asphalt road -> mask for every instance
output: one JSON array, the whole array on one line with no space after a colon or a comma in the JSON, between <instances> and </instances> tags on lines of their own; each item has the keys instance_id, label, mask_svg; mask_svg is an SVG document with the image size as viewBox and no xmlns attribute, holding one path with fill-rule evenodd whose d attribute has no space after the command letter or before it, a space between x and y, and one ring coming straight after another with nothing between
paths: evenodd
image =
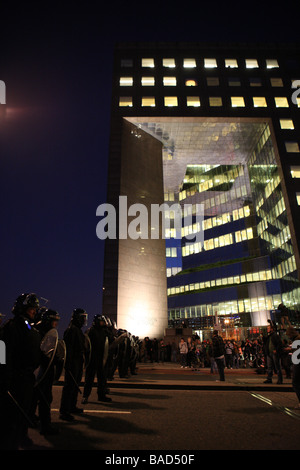
<instances>
[{"instance_id":1,"label":"asphalt road","mask_svg":"<svg viewBox=\"0 0 300 470\"><path fill-rule=\"evenodd\" d=\"M115 458L124 455L135 455L139 451L167 451L194 455L195 451L210 450L300 450L300 411L294 411L293 407L297 404L295 393L288 391L264 390L260 392L248 390L228 390L218 389L210 390L150 389L115 387L110 390L111 403L102 403L97 401L96 389L94 387L88 404L81 406L79 394L78 405L84 408L84 413L76 416L76 420L70 423L59 419L59 408L62 386L53 386L52 421L55 426L59 426L61 432L55 436L41 436L38 429L30 429L30 436L35 443L31 450L93 450L102 451L101 455L105 459Z\"/></svg>"}]
</instances>

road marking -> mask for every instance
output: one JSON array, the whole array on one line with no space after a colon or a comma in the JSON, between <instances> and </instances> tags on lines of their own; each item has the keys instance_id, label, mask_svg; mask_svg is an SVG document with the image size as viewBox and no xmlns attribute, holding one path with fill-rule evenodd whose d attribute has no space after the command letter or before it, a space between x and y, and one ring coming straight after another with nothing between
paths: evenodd
<instances>
[{"instance_id":1,"label":"road marking","mask_svg":"<svg viewBox=\"0 0 300 470\"><path fill-rule=\"evenodd\" d=\"M250 393L250 395L266 403L271 406L273 406L286 414L290 416L299 420L300 420L300 414L299 414L296 412L294 412L287 407L282 406L273 402L269 399L259 394L255 393Z\"/></svg>"},{"instance_id":2,"label":"road marking","mask_svg":"<svg viewBox=\"0 0 300 470\"><path fill-rule=\"evenodd\" d=\"M84 408L83 413L105 413L122 414L131 414L131 412L129 411L124 411L106 410L101 410L89 409L85 409ZM57 409L51 409L51 411L55 412L59 412L61 410ZM77 417L77 414L76 415ZM79 415L80 417L80 414Z\"/></svg>"}]
</instances>

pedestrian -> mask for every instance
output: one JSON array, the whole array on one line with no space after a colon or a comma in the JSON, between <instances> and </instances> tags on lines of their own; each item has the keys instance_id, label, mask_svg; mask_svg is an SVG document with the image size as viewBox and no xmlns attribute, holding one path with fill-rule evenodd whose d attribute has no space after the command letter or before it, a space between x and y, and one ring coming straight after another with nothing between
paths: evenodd
<instances>
[{"instance_id":1,"label":"pedestrian","mask_svg":"<svg viewBox=\"0 0 300 470\"><path fill-rule=\"evenodd\" d=\"M159 345L159 361L163 363L165 362L167 354L167 347L164 343L164 340L160 340Z\"/></svg>"},{"instance_id":2,"label":"pedestrian","mask_svg":"<svg viewBox=\"0 0 300 470\"><path fill-rule=\"evenodd\" d=\"M297 410L300 410L300 360L299 354L294 359L294 354L297 349L299 349L300 341L300 335L298 331L296 330L291 326L286 329L286 335L288 336L292 343L289 351L293 353L292 360L292 384L298 400L298 404L296 407ZM295 341L298 341L298 344L294 344L294 348L292 344L296 342Z\"/></svg>"},{"instance_id":3,"label":"pedestrian","mask_svg":"<svg viewBox=\"0 0 300 470\"><path fill-rule=\"evenodd\" d=\"M158 363L159 361L159 343L157 339L158 338L154 338L152 342L152 349L153 361Z\"/></svg>"},{"instance_id":4,"label":"pedestrian","mask_svg":"<svg viewBox=\"0 0 300 470\"><path fill-rule=\"evenodd\" d=\"M220 381L225 381L225 376L224 372L225 364L224 360L225 358L225 348L224 343L222 337L219 336L218 331L219 330L215 330L213 331L212 342L212 356L215 360L218 368Z\"/></svg>"},{"instance_id":5,"label":"pedestrian","mask_svg":"<svg viewBox=\"0 0 300 470\"><path fill-rule=\"evenodd\" d=\"M282 384L283 382L281 363L282 346L282 342L273 325L270 323L268 334L264 339L264 352L266 357L267 365L267 378L263 383L272 383L272 378L274 373L277 373L278 381L277 379L277 384Z\"/></svg>"},{"instance_id":6,"label":"pedestrian","mask_svg":"<svg viewBox=\"0 0 300 470\"><path fill-rule=\"evenodd\" d=\"M185 342L184 338L181 338L179 345L179 349L180 357L181 368L187 367L187 359L188 347L186 342Z\"/></svg>"},{"instance_id":7,"label":"pedestrian","mask_svg":"<svg viewBox=\"0 0 300 470\"><path fill-rule=\"evenodd\" d=\"M216 361L214 357L213 356L213 351L212 342L211 340L208 344L207 355L209 361L210 369L210 373L213 374L218 371L218 369Z\"/></svg>"},{"instance_id":8,"label":"pedestrian","mask_svg":"<svg viewBox=\"0 0 300 470\"><path fill-rule=\"evenodd\" d=\"M230 341L226 341L225 344L225 358L226 366L228 369L232 369L233 365L233 346L231 342Z\"/></svg>"},{"instance_id":9,"label":"pedestrian","mask_svg":"<svg viewBox=\"0 0 300 470\"><path fill-rule=\"evenodd\" d=\"M192 363L195 363L194 357L195 355L195 344L192 337L188 337L187 344L188 348L187 357L187 366L191 368L192 367Z\"/></svg>"},{"instance_id":10,"label":"pedestrian","mask_svg":"<svg viewBox=\"0 0 300 470\"><path fill-rule=\"evenodd\" d=\"M29 426L34 426L30 419L30 414L32 407L35 379L34 371L39 367L41 361L40 336L38 332L33 326L34 318L39 307L39 298L34 294L21 294L16 300L12 310L14 317L4 324L1 333L1 337L6 346L6 364L1 366L1 391L0 395L1 418L0 422L1 430L1 445L6 450L16 450L29 447L33 444L28 435Z\"/></svg>"},{"instance_id":11,"label":"pedestrian","mask_svg":"<svg viewBox=\"0 0 300 470\"><path fill-rule=\"evenodd\" d=\"M82 327L86 324L87 318L87 314L84 309L76 308L73 311L70 323L63 336L66 346L65 378L62 393L60 408L60 419L68 421L74 420L73 414L81 413L83 410L77 407L78 394L80 390L79 385L81 381L83 372L83 367L85 355L85 337L82 331Z\"/></svg>"}]
</instances>

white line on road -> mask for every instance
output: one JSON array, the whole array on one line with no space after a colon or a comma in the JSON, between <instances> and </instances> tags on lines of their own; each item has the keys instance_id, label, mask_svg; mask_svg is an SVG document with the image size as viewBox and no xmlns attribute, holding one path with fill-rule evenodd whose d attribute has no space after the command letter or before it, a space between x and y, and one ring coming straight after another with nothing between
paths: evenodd
<instances>
[{"instance_id":1,"label":"white line on road","mask_svg":"<svg viewBox=\"0 0 300 470\"><path fill-rule=\"evenodd\" d=\"M83 413L105 413L122 414L131 414L131 412L129 411L124 411L106 410L99 410L89 409L85 409L84 408ZM55 412L59 412L61 410L57 409L51 409L51 411Z\"/></svg>"},{"instance_id":2,"label":"white line on road","mask_svg":"<svg viewBox=\"0 0 300 470\"><path fill-rule=\"evenodd\" d=\"M273 406L286 414L290 416L299 420L300 419L300 415L295 412L294 412L287 407L282 406L263 396L259 394L255 393L250 393L250 395L266 403L271 406Z\"/></svg>"}]
</instances>

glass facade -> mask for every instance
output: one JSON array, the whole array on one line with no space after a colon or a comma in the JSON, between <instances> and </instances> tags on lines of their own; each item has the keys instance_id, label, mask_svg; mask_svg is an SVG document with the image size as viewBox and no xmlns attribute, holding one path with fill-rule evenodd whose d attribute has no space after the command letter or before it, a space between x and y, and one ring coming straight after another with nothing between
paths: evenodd
<instances>
[{"instance_id":1,"label":"glass facade","mask_svg":"<svg viewBox=\"0 0 300 470\"><path fill-rule=\"evenodd\" d=\"M189 203L194 210L197 202L204 205L204 218L201 224L183 226L180 246L171 247L171 240L167 242L168 314L170 324L184 320L191 326L201 330L210 329L217 320L216 317L231 319L235 326L243 327L266 326L271 312L282 303L289 307L298 308L300 301L299 282L281 183L269 126L265 125L257 142L244 163L233 165L191 165L187 164L184 178L174 197L182 203ZM203 242L185 243L185 235L201 231L205 234Z\"/></svg>"}]
</instances>

